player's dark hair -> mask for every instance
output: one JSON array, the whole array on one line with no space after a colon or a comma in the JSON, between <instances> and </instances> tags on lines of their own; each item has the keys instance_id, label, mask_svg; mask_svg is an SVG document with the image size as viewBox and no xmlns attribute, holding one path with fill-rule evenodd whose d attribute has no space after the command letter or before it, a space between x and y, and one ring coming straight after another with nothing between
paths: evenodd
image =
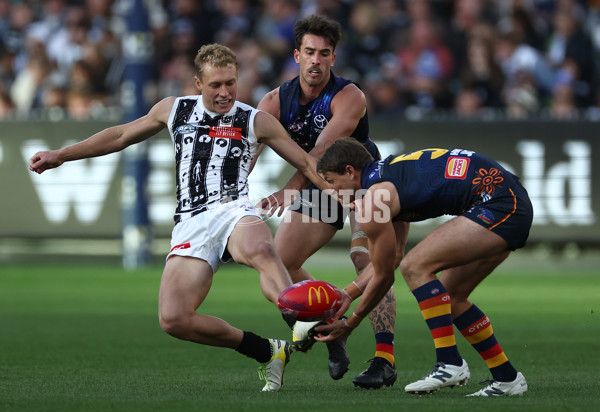
<instances>
[{"instance_id":1,"label":"player's dark hair","mask_svg":"<svg viewBox=\"0 0 600 412\"><path fill-rule=\"evenodd\" d=\"M206 64L210 64L219 68L227 67L229 65L233 65L237 72L238 68L238 62L235 53L227 47L220 44L214 43L212 44L204 45L199 49L194 61L196 71L196 75L201 81L205 63Z\"/></svg>"},{"instance_id":2,"label":"player's dark hair","mask_svg":"<svg viewBox=\"0 0 600 412\"><path fill-rule=\"evenodd\" d=\"M347 137L336 140L325 152L318 162L316 170L320 173L331 172L339 174L343 174L347 165L353 166L357 170L363 170L368 163L374 160L372 156L362 144L352 137Z\"/></svg>"},{"instance_id":3,"label":"player's dark hair","mask_svg":"<svg viewBox=\"0 0 600 412\"><path fill-rule=\"evenodd\" d=\"M317 15L312 15L296 22L294 26L295 38L295 46L297 50L300 50L303 38L305 34L311 34L322 37L328 40L333 49L335 49L341 37L341 29L340 24L336 22Z\"/></svg>"}]
</instances>

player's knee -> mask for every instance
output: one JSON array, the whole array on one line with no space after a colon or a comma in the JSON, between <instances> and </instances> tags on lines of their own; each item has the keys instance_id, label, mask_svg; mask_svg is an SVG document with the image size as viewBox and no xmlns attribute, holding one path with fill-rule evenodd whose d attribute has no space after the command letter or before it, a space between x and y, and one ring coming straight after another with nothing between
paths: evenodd
<instances>
[{"instance_id":1,"label":"player's knee","mask_svg":"<svg viewBox=\"0 0 600 412\"><path fill-rule=\"evenodd\" d=\"M185 339L188 333L190 323L188 317L178 313L173 312L159 311L159 321L160 325L164 332L170 335L180 339Z\"/></svg>"},{"instance_id":2,"label":"player's knee","mask_svg":"<svg viewBox=\"0 0 600 412\"><path fill-rule=\"evenodd\" d=\"M400 271L403 277L409 286L414 282L418 280L420 273L418 266L418 262L413 262L413 259L411 259L409 254L400 261L399 264Z\"/></svg>"},{"instance_id":3,"label":"player's knee","mask_svg":"<svg viewBox=\"0 0 600 412\"><path fill-rule=\"evenodd\" d=\"M277 258L277 255L274 244L271 242L266 240L262 240L255 243L252 249L251 256L256 259L271 260Z\"/></svg>"}]
</instances>

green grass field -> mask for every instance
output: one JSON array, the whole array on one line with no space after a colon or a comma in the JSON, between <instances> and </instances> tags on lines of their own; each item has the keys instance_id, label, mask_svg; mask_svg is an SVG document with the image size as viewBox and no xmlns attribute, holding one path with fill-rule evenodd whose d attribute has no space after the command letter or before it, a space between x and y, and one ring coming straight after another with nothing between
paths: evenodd
<instances>
[{"instance_id":1,"label":"green grass field","mask_svg":"<svg viewBox=\"0 0 600 412\"><path fill-rule=\"evenodd\" d=\"M321 343L306 354L296 353L286 369L284 388L278 393L261 393L255 362L230 350L202 346L173 339L160 329L157 319L157 296L161 266L133 272L109 265L44 265L14 266L3 264L0 268L0 411L176 411L195 410L199 411L364 410L499 410L506 411L591 410L600 399L597 370L600 366L600 273L596 268L565 270L501 269L484 282L472 298L491 318L496 335L510 360L526 376L530 390L525 396L513 398L473 399L463 397L479 388L478 381L489 378L485 364L461 336L457 337L461 352L471 367L472 379L466 387L443 390L430 396L412 397L403 392L403 386L429 372L435 359L431 338L414 299L399 277L395 287L397 295L396 356L399 378L394 386L376 391L354 389L352 379L365 368L374 351L374 338L368 322L364 322L349 338L350 370L341 381L333 381L328 377L326 348ZM239 328L251 330L265 337L290 338L290 333L277 311L259 292L257 275L253 270L235 265L226 265L217 274L209 297L200 310L223 318ZM349 259L346 266L334 265L312 270L316 277L344 287L351 279Z\"/></svg>"}]
</instances>

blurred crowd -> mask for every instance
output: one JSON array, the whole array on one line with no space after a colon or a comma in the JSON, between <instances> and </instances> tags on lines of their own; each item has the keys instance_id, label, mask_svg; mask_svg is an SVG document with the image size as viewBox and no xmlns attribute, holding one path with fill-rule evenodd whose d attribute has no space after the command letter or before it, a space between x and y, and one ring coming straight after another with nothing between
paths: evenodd
<instances>
[{"instance_id":1,"label":"blurred crowd","mask_svg":"<svg viewBox=\"0 0 600 412\"><path fill-rule=\"evenodd\" d=\"M420 118L448 112L461 118L483 117L582 119L600 120L600 0L169 0L145 0L154 44L153 84L146 93L155 102L165 96L195 94L193 59L200 45L215 42L223 43L235 50L240 63L239 100L255 106L266 92L298 74L298 68L293 59L294 39L293 26L297 20L311 14L322 14L339 22L343 30L342 39L336 50L335 73L355 81L366 92L370 116ZM127 28L122 15L126 0L0 0L0 118L101 119L120 114L120 86L124 68L121 43Z\"/></svg>"}]
</instances>

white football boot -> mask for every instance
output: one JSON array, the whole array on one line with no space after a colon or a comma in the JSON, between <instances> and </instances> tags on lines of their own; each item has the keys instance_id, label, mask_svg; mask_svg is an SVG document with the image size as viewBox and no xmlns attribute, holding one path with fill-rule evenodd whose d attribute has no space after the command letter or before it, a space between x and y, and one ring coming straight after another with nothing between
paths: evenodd
<instances>
[{"instance_id":1,"label":"white football boot","mask_svg":"<svg viewBox=\"0 0 600 412\"><path fill-rule=\"evenodd\" d=\"M481 382L481 384L489 383L486 387L474 393L467 395L469 397L476 397L480 396L484 397L503 396L523 395L528 389L527 383L521 372L518 372L515 380L508 382L501 382L492 380Z\"/></svg>"},{"instance_id":2,"label":"white football boot","mask_svg":"<svg viewBox=\"0 0 600 412\"><path fill-rule=\"evenodd\" d=\"M259 378L265 381L265 385L262 389L263 392L275 391L279 391L283 383L283 378L285 365L290 361L291 347L290 343L283 340L269 339L272 349L272 356L269 361L259 366L258 371Z\"/></svg>"},{"instance_id":3,"label":"white football boot","mask_svg":"<svg viewBox=\"0 0 600 412\"><path fill-rule=\"evenodd\" d=\"M439 362L434 365L432 372L419 380L405 386L405 392L412 394L428 394L445 387L461 386L466 384L470 377L470 372L466 362L463 358L463 362L461 366L449 365L442 362Z\"/></svg>"},{"instance_id":4,"label":"white football boot","mask_svg":"<svg viewBox=\"0 0 600 412\"><path fill-rule=\"evenodd\" d=\"M314 328L318 325L322 323L322 321L309 321L311 322L296 321L293 328L292 345L292 351L307 352L313 346L316 341L314 338L315 333Z\"/></svg>"}]
</instances>

